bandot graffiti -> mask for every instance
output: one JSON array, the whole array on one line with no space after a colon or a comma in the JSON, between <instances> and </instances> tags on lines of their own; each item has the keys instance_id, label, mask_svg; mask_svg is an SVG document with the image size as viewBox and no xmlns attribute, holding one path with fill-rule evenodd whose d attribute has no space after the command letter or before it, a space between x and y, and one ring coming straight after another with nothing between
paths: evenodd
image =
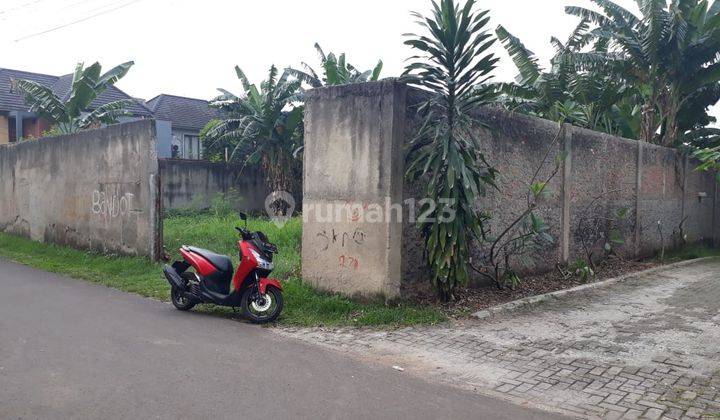
<instances>
[{"instance_id":1,"label":"bandot graffiti","mask_svg":"<svg viewBox=\"0 0 720 420\"><path fill-rule=\"evenodd\" d=\"M133 209L134 194L130 193L108 193L104 191L96 190L92 194L92 212L96 215L107 218L115 218L128 215Z\"/></svg>"}]
</instances>

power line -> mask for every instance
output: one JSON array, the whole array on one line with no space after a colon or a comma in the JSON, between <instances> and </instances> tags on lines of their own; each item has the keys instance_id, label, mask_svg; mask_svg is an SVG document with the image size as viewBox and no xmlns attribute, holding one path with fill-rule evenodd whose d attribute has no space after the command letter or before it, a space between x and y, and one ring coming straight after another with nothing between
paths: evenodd
<instances>
[{"instance_id":1,"label":"power line","mask_svg":"<svg viewBox=\"0 0 720 420\"><path fill-rule=\"evenodd\" d=\"M49 29L27 35L22 37L15 40L15 42L19 42L25 40L52 32L89 20L94 18L100 16L113 12L139 2L143 0L133 0L119 6L96 13L64 24L53 27Z\"/></svg>"},{"instance_id":2,"label":"power line","mask_svg":"<svg viewBox=\"0 0 720 420\"><path fill-rule=\"evenodd\" d=\"M34 1L29 1L27 2L14 7L6 10L0 10L0 15L2 15L16 11L24 8L29 7L47 0L32 0Z\"/></svg>"},{"instance_id":3,"label":"power line","mask_svg":"<svg viewBox=\"0 0 720 420\"><path fill-rule=\"evenodd\" d=\"M0 10L0 21L7 20L15 12L21 11L26 8L34 6L39 3L41 3L48 0L35 0L33 1L29 1L23 4L21 4L12 8L4 10Z\"/></svg>"}]
</instances>

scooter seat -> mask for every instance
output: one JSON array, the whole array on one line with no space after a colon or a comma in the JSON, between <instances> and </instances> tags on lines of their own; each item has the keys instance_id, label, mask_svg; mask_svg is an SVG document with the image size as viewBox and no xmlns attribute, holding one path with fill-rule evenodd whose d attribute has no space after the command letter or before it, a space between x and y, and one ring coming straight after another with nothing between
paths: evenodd
<instances>
[{"instance_id":1,"label":"scooter seat","mask_svg":"<svg viewBox=\"0 0 720 420\"><path fill-rule=\"evenodd\" d=\"M204 249L191 246L187 248L192 252L198 254L206 259L214 266L220 271L232 273L233 269L232 262L228 256L217 254L211 251Z\"/></svg>"}]
</instances>

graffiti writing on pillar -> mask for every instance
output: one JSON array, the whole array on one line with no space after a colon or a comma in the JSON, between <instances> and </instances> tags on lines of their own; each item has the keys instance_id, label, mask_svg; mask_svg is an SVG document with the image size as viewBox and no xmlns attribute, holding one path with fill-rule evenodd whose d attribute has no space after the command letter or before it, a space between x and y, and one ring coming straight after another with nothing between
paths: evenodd
<instances>
[{"instance_id":1,"label":"graffiti writing on pillar","mask_svg":"<svg viewBox=\"0 0 720 420\"><path fill-rule=\"evenodd\" d=\"M92 194L92 212L98 216L114 218L124 216L130 213L133 207L134 194L130 193L117 193L111 194L104 191L95 190Z\"/></svg>"},{"instance_id":2,"label":"graffiti writing on pillar","mask_svg":"<svg viewBox=\"0 0 720 420\"><path fill-rule=\"evenodd\" d=\"M345 255L341 255L339 258L339 264L340 268L347 269L358 270L359 266L359 261L357 258L350 256Z\"/></svg>"},{"instance_id":3,"label":"graffiti writing on pillar","mask_svg":"<svg viewBox=\"0 0 720 420\"><path fill-rule=\"evenodd\" d=\"M368 210L369 206L369 203L363 203L359 206L356 204L348 202L346 205L350 212L349 220L353 222L359 222L361 214L361 208L363 212Z\"/></svg>"},{"instance_id":4,"label":"graffiti writing on pillar","mask_svg":"<svg viewBox=\"0 0 720 420\"><path fill-rule=\"evenodd\" d=\"M358 228L351 232L335 230L334 228L329 231L325 230L317 234L317 237L321 238L323 242L322 249L323 251L328 250L331 245L338 244L342 249L351 244L360 245L364 243L366 235L365 232Z\"/></svg>"}]
</instances>

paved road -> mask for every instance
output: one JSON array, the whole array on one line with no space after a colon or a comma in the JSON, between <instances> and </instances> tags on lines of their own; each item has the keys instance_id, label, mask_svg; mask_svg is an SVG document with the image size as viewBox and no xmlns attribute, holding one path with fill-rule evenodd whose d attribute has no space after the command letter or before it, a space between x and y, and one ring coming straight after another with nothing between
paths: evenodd
<instances>
[{"instance_id":1,"label":"paved road","mask_svg":"<svg viewBox=\"0 0 720 420\"><path fill-rule=\"evenodd\" d=\"M166 304L0 260L0 418L230 418L241 419L316 418L414 418L550 419L556 416L437 384L428 383L388 368L360 363L339 354L277 335L263 328L197 313L182 313Z\"/></svg>"},{"instance_id":2,"label":"paved road","mask_svg":"<svg viewBox=\"0 0 720 420\"><path fill-rule=\"evenodd\" d=\"M456 385L481 389L526 404L565 410L585 417L667 419L720 418L720 267L720 259L693 262L653 273L640 274L633 279L604 288L572 295L490 319L458 325L407 328L388 332L335 329L286 329L285 335L366 358L371 357L382 358L406 366L406 373L451 382Z\"/></svg>"}]
</instances>

